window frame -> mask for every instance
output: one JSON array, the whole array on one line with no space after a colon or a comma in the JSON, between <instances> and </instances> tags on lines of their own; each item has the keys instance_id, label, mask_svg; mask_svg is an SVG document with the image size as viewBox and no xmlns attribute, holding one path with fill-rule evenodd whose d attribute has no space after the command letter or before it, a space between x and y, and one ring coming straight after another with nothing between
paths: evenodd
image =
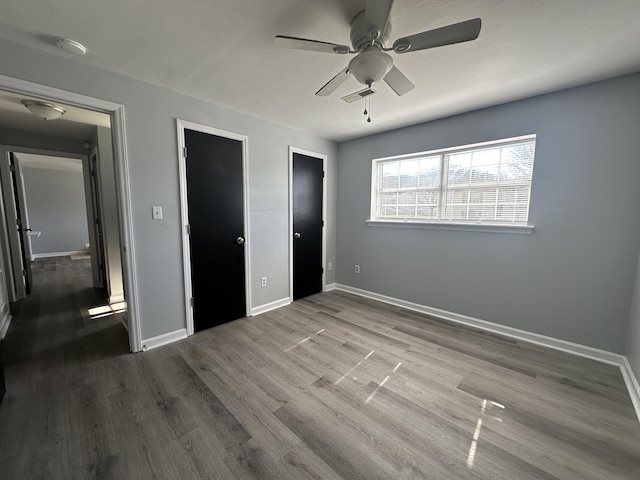
<instances>
[{"instance_id":1,"label":"window frame","mask_svg":"<svg viewBox=\"0 0 640 480\"><path fill-rule=\"evenodd\" d=\"M529 219L533 178L533 169L535 165L535 150L537 138L537 134L530 134L520 136L427 151L377 158L372 159L371 182L370 215L366 222L367 226L386 227L402 227L453 230L464 230L494 232L530 234L534 228ZM444 183L444 176L448 167L445 163L445 156L449 154L480 150L484 148L519 143L528 140L534 140L533 162L529 184L526 222L502 222L494 220L487 221L473 220L426 219L410 218L401 218L394 219L377 217L378 209L378 203L380 171L382 163L391 161L419 159L431 156L440 156L440 175L438 203L438 216L440 217L444 209L443 205L446 189Z\"/></svg>"}]
</instances>

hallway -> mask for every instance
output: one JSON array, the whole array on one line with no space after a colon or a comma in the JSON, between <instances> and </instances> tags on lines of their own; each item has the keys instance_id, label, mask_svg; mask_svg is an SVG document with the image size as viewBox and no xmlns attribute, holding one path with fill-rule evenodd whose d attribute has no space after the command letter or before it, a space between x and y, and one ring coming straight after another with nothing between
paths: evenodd
<instances>
[{"instance_id":1,"label":"hallway","mask_svg":"<svg viewBox=\"0 0 640 480\"><path fill-rule=\"evenodd\" d=\"M63 433L84 420L78 413L82 410L75 402L81 400L89 402L89 387L95 380L96 364L129 353L127 332L121 324L121 314L90 316L90 309L105 305L105 300L100 291L92 288L90 259L72 260L68 257L37 259L32 265L34 287L30 296L12 305L12 322L3 344L3 356L7 392L0 408L0 470L3 478L15 478L11 472L22 472L21 478L35 478L47 471L54 472L46 463L63 461L58 455ZM76 446L68 444L64 447L71 456ZM87 389L82 396L76 395L78 389Z\"/></svg>"}]
</instances>

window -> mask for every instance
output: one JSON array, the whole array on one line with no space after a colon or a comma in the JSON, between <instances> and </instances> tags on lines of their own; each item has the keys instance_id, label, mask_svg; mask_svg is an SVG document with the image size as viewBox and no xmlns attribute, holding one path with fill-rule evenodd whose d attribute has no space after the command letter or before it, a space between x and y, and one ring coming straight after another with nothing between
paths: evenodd
<instances>
[{"instance_id":1,"label":"window","mask_svg":"<svg viewBox=\"0 0 640 480\"><path fill-rule=\"evenodd\" d=\"M441 223L527 225L536 135L527 136L415 154L373 160L372 179L371 220L375 221Z\"/></svg>"}]
</instances>

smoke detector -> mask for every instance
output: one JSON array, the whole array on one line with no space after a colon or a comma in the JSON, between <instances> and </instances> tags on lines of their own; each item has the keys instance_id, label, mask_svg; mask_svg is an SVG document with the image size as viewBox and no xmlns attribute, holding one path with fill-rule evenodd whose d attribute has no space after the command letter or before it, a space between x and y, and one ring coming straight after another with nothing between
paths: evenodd
<instances>
[{"instance_id":1,"label":"smoke detector","mask_svg":"<svg viewBox=\"0 0 640 480\"><path fill-rule=\"evenodd\" d=\"M87 51L86 47L82 44L74 40L66 38L57 38L55 42L57 47L68 53L81 56L85 55Z\"/></svg>"}]
</instances>

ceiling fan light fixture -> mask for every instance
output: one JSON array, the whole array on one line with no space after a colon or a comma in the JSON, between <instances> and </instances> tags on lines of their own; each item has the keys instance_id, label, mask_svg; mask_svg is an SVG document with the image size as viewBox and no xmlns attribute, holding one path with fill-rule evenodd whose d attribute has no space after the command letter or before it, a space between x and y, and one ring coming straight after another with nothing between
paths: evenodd
<instances>
[{"instance_id":1,"label":"ceiling fan light fixture","mask_svg":"<svg viewBox=\"0 0 640 480\"><path fill-rule=\"evenodd\" d=\"M23 105L32 113L37 116L45 120L55 120L59 118L66 113L66 109L56 105L44 102L32 100L22 100Z\"/></svg>"},{"instance_id":2,"label":"ceiling fan light fixture","mask_svg":"<svg viewBox=\"0 0 640 480\"><path fill-rule=\"evenodd\" d=\"M351 74L361 83L370 87L373 84L381 80L393 66L393 61L390 55L376 49L362 52L351 60L348 68Z\"/></svg>"}]
</instances>

